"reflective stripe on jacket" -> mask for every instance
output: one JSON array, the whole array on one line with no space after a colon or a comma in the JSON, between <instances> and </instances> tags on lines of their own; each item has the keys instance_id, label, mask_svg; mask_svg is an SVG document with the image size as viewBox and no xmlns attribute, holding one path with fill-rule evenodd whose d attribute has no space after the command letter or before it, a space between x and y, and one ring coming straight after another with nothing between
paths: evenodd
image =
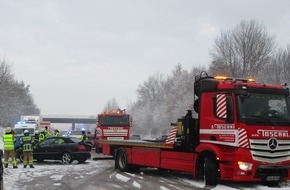
<instances>
[{"instance_id":1,"label":"reflective stripe on jacket","mask_svg":"<svg viewBox=\"0 0 290 190\"><path fill-rule=\"evenodd\" d=\"M7 150L14 150L14 143L16 140L13 134L5 134L3 137L4 147L4 151Z\"/></svg>"},{"instance_id":2,"label":"reflective stripe on jacket","mask_svg":"<svg viewBox=\"0 0 290 190\"><path fill-rule=\"evenodd\" d=\"M33 147L32 145L34 141L34 139L30 136L25 136L21 138L21 143L23 151L24 152L29 151L33 151Z\"/></svg>"},{"instance_id":3,"label":"reflective stripe on jacket","mask_svg":"<svg viewBox=\"0 0 290 190\"><path fill-rule=\"evenodd\" d=\"M45 138L45 134L41 133L39 136L39 142L43 141Z\"/></svg>"}]
</instances>

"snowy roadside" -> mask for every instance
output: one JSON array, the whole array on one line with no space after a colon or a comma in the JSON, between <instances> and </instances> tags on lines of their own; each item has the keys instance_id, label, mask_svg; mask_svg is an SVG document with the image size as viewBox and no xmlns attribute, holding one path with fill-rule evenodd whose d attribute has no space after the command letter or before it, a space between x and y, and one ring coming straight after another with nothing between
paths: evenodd
<instances>
[{"instance_id":1,"label":"snowy roadside","mask_svg":"<svg viewBox=\"0 0 290 190\"><path fill-rule=\"evenodd\" d=\"M18 169L13 169L11 165L7 168L4 169L4 190L18 190L31 189L30 185L29 187L30 181L32 185L39 188L44 187L41 189L53 189L65 184L68 180L63 180L64 177L69 177L76 181L83 178L94 175L96 173L100 173L107 166L101 163L89 159L86 163L82 164L78 164L77 161L69 165L65 165L60 162L47 162L40 164L35 164L35 168L25 168L25 170L19 162ZM43 179L44 177L48 177L45 181L36 179ZM49 187L46 185L49 184Z\"/></svg>"}]
</instances>

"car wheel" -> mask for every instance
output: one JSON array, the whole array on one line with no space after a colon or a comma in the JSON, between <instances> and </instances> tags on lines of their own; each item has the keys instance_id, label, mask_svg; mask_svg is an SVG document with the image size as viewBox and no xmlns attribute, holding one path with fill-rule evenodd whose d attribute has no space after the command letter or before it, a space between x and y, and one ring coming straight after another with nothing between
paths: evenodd
<instances>
[{"instance_id":1,"label":"car wheel","mask_svg":"<svg viewBox=\"0 0 290 190\"><path fill-rule=\"evenodd\" d=\"M66 152L67 153L63 153L62 156L62 161L64 164L68 164L72 163L73 159L72 160L72 155L70 153Z\"/></svg>"},{"instance_id":2,"label":"car wheel","mask_svg":"<svg viewBox=\"0 0 290 190\"><path fill-rule=\"evenodd\" d=\"M78 162L79 164L83 163L88 159L79 159Z\"/></svg>"}]
</instances>

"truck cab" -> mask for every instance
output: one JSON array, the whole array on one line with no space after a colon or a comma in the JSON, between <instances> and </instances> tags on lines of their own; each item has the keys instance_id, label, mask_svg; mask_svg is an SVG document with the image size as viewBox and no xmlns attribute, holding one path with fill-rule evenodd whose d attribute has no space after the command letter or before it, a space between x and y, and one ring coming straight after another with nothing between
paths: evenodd
<instances>
[{"instance_id":1,"label":"truck cab","mask_svg":"<svg viewBox=\"0 0 290 190\"><path fill-rule=\"evenodd\" d=\"M281 85L273 85L256 83L254 80L236 79L225 77L211 77L206 74L196 78L195 87L195 94L197 98L195 101L195 111L199 113L199 126L200 130L199 145L195 147L195 151L200 155L204 155L197 160L198 163L204 163L206 168L215 168L210 172L216 176L214 178L220 177L222 180L243 181L276 181L289 179L290 171L290 159L289 155L290 149L290 112L289 89ZM202 157L209 159L209 163L206 162Z\"/></svg>"}]
</instances>

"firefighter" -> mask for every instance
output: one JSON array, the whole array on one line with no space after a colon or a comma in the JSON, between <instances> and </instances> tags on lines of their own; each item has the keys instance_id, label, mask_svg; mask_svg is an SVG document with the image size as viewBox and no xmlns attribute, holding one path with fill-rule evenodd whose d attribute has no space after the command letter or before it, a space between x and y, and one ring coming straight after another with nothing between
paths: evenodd
<instances>
[{"instance_id":1,"label":"firefighter","mask_svg":"<svg viewBox=\"0 0 290 190\"><path fill-rule=\"evenodd\" d=\"M80 140L84 141L87 140L88 140L88 138L85 133L85 131L82 131L82 137L81 135Z\"/></svg>"},{"instance_id":2,"label":"firefighter","mask_svg":"<svg viewBox=\"0 0 290 190\"><path fill-rule=\"evenodd\" d=\"M39 142L42 142L45 138L45 131L43 129L40 133L39 138Z\"/></svg>"},{"instance_id":3,"label":"firefighter","mask_svg":"<svg viewBox=\"0 0 290 190\"><path fill-rule=\"evenodd\" d=\"M56 129L54 131L54 136L59 137L60 135L59 131L60 130Z\"/></svg>"},{"instance_id":4,"label":"firefighter","mask_svg":"<svg viewBox=\"0 0 290 190\"><path fill-rule=\"evenodd\" d=\"M40 133L37 129L35 132L34 139L34 147L40 140Z\"/></svg>"},{"instance_id":5,"label":"firefighter","mask_svg":"<svg viewBox=\"0 0 290 190\"><path fill-rule=\"evenodd\" d=\"M51 136L49 130L48 132L48 128L49 127L45 126L45 131L44 129L45 133L45 138L47 138Z\"/></svg>"},{"instance_id":6,"label":"firefighter","mask_svg":"<svg viewBox=\"0 0 290 190\"><path fill-rule=\"evenodd\" d=\"M29 164L30 168L34 168L33 163L33 151L34 137L31 137L28 130L25 130L24 132L24 136L22 137L20 142L22 150L23 150L23 165L25 169Z\"/></svg>"},{"instance_id":7,"label":"firefighter","mask_svg":"<svg viewBox=\"0 0 290 190\"><path fill-rule=\"evenodd\" d=\"M12 131L11 127L7 127L5 131L6 132L2 139L4 143L4 167L7 168L8 166L8 162L10 156L12 160L12 162L13 168L17 168L17 162L15 156L14 144L16 141L16 139Z\"/></svg>"}]
</instances>

